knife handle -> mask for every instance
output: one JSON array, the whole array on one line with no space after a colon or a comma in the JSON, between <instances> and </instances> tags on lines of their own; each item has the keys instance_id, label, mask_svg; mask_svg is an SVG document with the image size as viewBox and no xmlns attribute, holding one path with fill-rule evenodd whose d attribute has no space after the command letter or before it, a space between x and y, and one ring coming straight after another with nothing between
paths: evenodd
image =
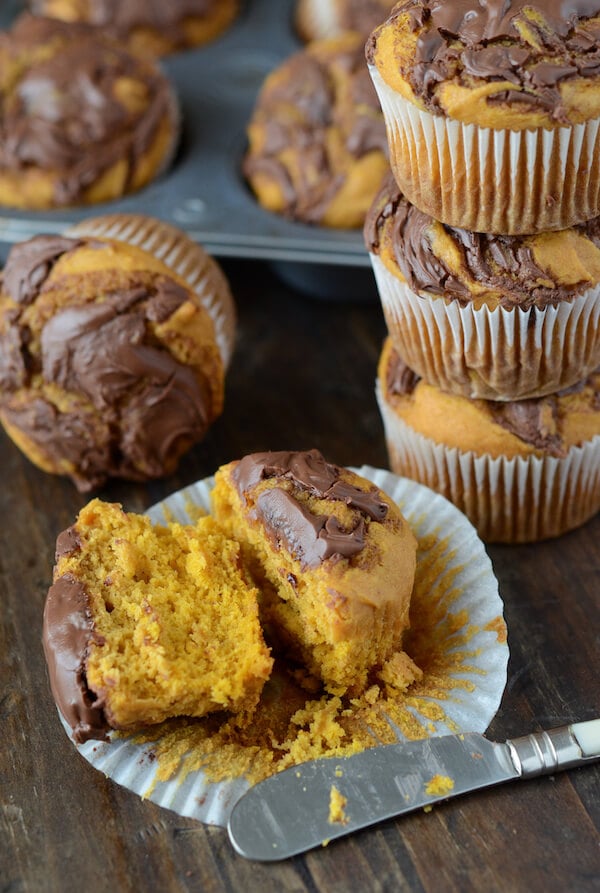
<instances>
[{"instance_id":1,"label":"knife handle","mask_svg":"<svg viewBox=\"0 0 600 893\"><path fill-rule=\"evenodd\" d=\"M519 774L522 778L551 773L556 770L575 767L600 758L600 718L550 730L534 733L507 741L511 758Z\"/></svg>"}]
</instances>

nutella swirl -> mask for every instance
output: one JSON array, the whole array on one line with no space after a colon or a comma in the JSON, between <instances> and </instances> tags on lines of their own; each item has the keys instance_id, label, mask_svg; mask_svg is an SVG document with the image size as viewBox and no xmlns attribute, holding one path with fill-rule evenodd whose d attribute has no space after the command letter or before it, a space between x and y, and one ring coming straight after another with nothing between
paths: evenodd
<instances>
[{"instance_id":1,"label":"nutella swirl","mask_svg":"<svg viewBox=\"0 0 600 893\"><path fill-rule=\"evenodd\" d=\"M344 183L346 175L336 163L336 154L331 149L331 133L335 131L348 154L356 160L375 150L387 156L388 148L383 117L364 59L364 43L361 39L349 47L348 42L328 55L307 50L295 54L281 66L278 79L271 78L261 92L253 116L251 127L264 129L259 148L246 154L243 164L243 173L250 182L263 176L275 181L284 197L285 207L282 211L285 215L311 223L319 223L331 202ZM290 172L290 156L298 167L297 177Z\"/></svg>"},{"instance_id":2,"label":"nutella swirl","mask_svg":"<svg viewBox=\"0 0 600 893\"><path fill-rule=\"evenodd\" d=\"M492 421L506 430L525 443L551 456L562 457L566 455L567 451L560 429L559 420L561 416L560 402L565 396L582 391L587 387L593 388L592 406L595 411L600 405L600 394L598 390L598 369L584 380L563 391L538 398L533 398L516 401L485 401L485 405L489 411ZM392 349L389 354L388 363L385 369L385 388L390 397L402 397L412 394L421 380L420 376L409 367L396 351Z\"/></svg>"},{"instance_id":3,"label":"nutella swirl","mask_svg":"<svg viewBox=\"0 0 600 893\"><path fill-rule=\"evenodd\" d=\"M32 334L17 307L32 303L43 290L46 279L58 257L82 244L99 251L106 250L106 244L96 240L56 239L42 236L14 248L8 259L3 289L18 305L0 316L0 407L4 420L25 434L59 468L67 460L75 469L73 476L78 487L84 491L101 484L109 475L140 479L165 475L184 449L201 439L213 417L210 384L198 368L179 362L153 334L153 324L164 322L189 299L188 291L166 275L158 275L143 283L132 280L118 288L109 279L101 301L59 306L38 333L39 347L31 351ZM67 398L59 408L45 394L44 386L56 386ZM32 387L33 377L40 377L44 387ZM29 388L26 400L19 395Z\"/></svg>"},{"instance_id":4,"label":"nutella swirl","mask_svg":"<svg viewBox=\"0 0 600 893\"><path fill-rule=\"evenodd\" d=\"M43 644L53 697L62 715L71 728L73 740L79 744L91 739L109 740L107 734L109 727L102 704L88 688L86 681L86 663L89 644L94 634L87 593L83 584L70 574L65 574L57 579L48 592L44 611L43 626Z\"/></svg>"},{"instance_id":5,"label":"nutella swirl","mask_svg":"<svg viewBox=\"0 0 600 893\"><path fill-rule=\"evenodd\" d=\"M153 144L161 127L167 120L174 129L176 119L174 98L168 80L150 59L141 59L90 26L45 19L23 14L9 32L0 33L0 59L6 60L0 79L2 98L0 125L0 168L15 173L34 167L51 173L56 177L54 201L56 205L67 205L82 200L87 189L119 161L126 163L125 192L130 190L139 161ZM127 83L136 93L128 100L122 89Z\"/></svg>"},{"instance_id":6,"label":"nutella swirl","mask_svg":"<svg viewBox=\"0 0 600 893\"><path fill-rule=\"evenodd\" d=\"M594 19L600 15L600 0L488 0L484 2L469 0L403 0L394 9L389 22L408 14L411 31L417 32L415 59L410 74L410 82L415 93L433 113L440 110L435 90L439 82L457 79L468 87L474 78L508 83L510 86L488 97L488 102L522 103L548 111L558 123L568 123L561 101L560 83L573 78L594 78L600 76L600 22ZM368 56L373 59L376 32L368 46Z\"/></svg>"},{"instance_id":7,"label":"nutella swirl","mask_svg":"<svg viewBox=\"0 0 600 893\"><path fill-rule=\"evenodd\" d=\"M364 233L367 250L379 253L384 228L389 228L394 259L412 291L457 300L464 304L474 297L469 285L470 279L500 295L500 304L507 308L518 306L524 310L558 304L565 299L590 288L589 279L578 285L562 286L553 282L550 273L536 264L533 250L534 238L479 233L440 224L460 259L460 271L454 271L434 252L432 230L436 223L430 216L417 209L402 195L393 178L389 177L365 222ZM600 248L600 217L575 229Z\"/></svg>"},{"instance_id":8,"label":"nutella swirl","mask_svg":"<svg viewBox=\"0 0 600 893\"><path fill-rule=\"evenodd\" d=\"M342 472L340 468L327 462L316 449L304 452L291 452L287 451L258 453L244 457L233 470L232 478L243 500L262 480L273 478L292 483L292 490L278 486L262 490L257 497L252 513L264 526L268 535L278 549L283 545L298 558L303 568L315 567L328 558L335 557L350 558L364 548L366 519L382 522L388 513L388 506L380 497L376 488L365 491L342 479ZM351 530L345 530L334 515L316 515L294 497L293 492L296 488L320 499L343 502L358 512Z\"/></svg>"}]
</instances>

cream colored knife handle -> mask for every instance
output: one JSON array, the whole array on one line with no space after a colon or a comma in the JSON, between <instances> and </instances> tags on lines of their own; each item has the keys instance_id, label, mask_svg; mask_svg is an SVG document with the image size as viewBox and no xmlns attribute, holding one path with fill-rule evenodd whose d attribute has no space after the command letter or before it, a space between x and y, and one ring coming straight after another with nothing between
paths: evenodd
<instances>
[{"instance_id":1,"label":"cream colored knife handle","mask_svg":"<svg viewBox=\"0 0 600 893\"><path fill-rule=\"evenodd\" d=\"M539 732L507 741L511 758L521 778L551 773L557 769L564 769L577 766L600 758L600 718L590 721L570 725L547 731Z\"/></svg>"}]
</instances>

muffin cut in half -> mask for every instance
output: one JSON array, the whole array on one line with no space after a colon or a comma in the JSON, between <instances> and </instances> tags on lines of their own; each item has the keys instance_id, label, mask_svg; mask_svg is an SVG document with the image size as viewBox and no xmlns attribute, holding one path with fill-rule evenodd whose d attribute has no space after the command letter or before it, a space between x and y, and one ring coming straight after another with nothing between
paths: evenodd
<instances>
[{"instance_id":1,"label":"muffin cut in half","mask_svg":"<svg viewBox=\"0 0 600 893\"><path fill-rule=\"evenodd\" d=\"M358 692L365 688L371 670L376 670L402 648L402 637L409 624L409 608L416 567L416 539L395 503L375 485L349 470L328 463L317 450L301 452L280 451L252 454L218 469L212 495L213 513L228 534L241 544L243 557L260 591L261 620L275 648L299 662L331 692Z\"/></svg>"},{"instance_id":2,"label":"muffin cut in half","mask_svg":"<svg viewBox=\"0 0 600 893\"><path fill-rule=\"evenodd\" d=\"M153 526L146 516L123 512L121 506L95 499L82 509L74 525L58 536L54 579L45 604L43 641L54 699L78 744L92 738L106 739L109 729L133 730L177 716L199 717L221 709L234 712L253 711L273 664L260 629L256 592L243 575L237 543L225 537L212 517L201 518L196 525Z\"/></svg>"}]
</instances>

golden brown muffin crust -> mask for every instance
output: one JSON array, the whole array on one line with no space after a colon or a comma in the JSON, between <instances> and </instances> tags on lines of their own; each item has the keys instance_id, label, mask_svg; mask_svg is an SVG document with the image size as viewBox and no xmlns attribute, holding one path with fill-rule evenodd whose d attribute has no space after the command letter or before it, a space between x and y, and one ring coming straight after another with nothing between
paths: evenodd
<instances>
[{"instance_id":1,"label":"golden brown muffin crust","mask_svg":"<svg viewBox=\"0 0 600 893\"><path fill-rule=\"evenodd\" d=\"M268 209L308 223L350 228L360 226L388 168L385 129L382 113L364 61L364 41L357 33L349 33L338 38L315 42L286 61L267 78L260 93L248 128L249 148L243 163L243 171L261 203Z\"/></svg>"},{"instance_id":2,"label":"golden brown muffin crust","mask_svg":"<svg viewBox=\"0 0 600 893\"><path fill-rule=\"evenodd\" d=\"M137 57L120 44L90 26L60 22L23 14L9 31L0 33L0 204L38 208L83 204L115 198L137 189L156 176L169 161L177 133L177 110L171 84L152 60Z\"/></svg>"}]
</instances>

